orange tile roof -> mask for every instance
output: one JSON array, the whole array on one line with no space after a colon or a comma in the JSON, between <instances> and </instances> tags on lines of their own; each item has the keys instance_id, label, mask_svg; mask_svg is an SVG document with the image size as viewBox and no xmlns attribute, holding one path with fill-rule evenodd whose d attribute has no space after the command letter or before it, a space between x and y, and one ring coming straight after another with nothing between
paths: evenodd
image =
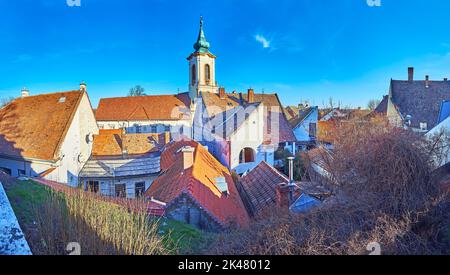
<instances>
[{"instance_id":1,"label":"orange tile roof","mask_svg":"<svg viewBox=\"0 0 450 275\"><path fill-rule=\"evenodd\" d=\"M242 226L247 226L249 222L249 218L235 185L228 169L221 164L201 145L193 141L185 140L169 144L162 154L161 159L161 167L164 171L153 183L146 193L146 197L153 197L158 200L169 203L168 205L175 202L181 195L186 194L203 209L208 214L221 225L225 225L231 222L235 222ZM184 146L190 146L195 148L194 163L191 168L184 170L182 157L176 152ZM223 195L215 185L215 179L223 176L228 184L229 191L229 195Z\"/></svg>"},{"instance_id":2,"label":"orange tile roof","mask_svg":"<svg viewBox=\"0 0 450 275\"><path fill-rule=\"evenodd\" d=\"M169 133L153 134L124 134L122 130L100 130L99 135L94 136L93 148L92 153L94 157L107 156L121 156L124 149L126 150L128 155L137 155L160 151L164 145L169 142L170 138Z\"/></svg>"},{"instance_id":3,"label":"orange tile roof","mask_svg":"<svg viewBox=\"0 0 450 275\"><path fill-rule=\"evenodd\" d=\"M133 97L107 98L100 99L99 105L96 111L96 119L99 121L127 121L150 120L171 120L190 119L190 99L188 93L183 93L176 95L168 95L146 96Z\"/></svg>"},{"instance_id":4,"label":"orange tile roof","mask_svg":"<svg viewBox=\"0 0 450 275\"><path fill-rule=\"evenodd\" d=\"M76 89L75 91L71 91L39 95L16 99L0 110L0 154L18 157L30 158L42 160L54 160L58 158L59 150L83 95L85 93ZM59 102L61 98L65 98L65 102Z\"/></svg>"}]
</instances>

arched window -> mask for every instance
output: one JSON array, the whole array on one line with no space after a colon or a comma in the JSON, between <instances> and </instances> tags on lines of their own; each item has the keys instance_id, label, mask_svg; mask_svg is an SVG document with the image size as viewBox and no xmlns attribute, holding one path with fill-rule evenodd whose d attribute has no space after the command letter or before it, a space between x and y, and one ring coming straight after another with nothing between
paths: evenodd
<instances>
[{"instance_id":1,"label":"arched window","mask_svg":"<svg viewBox=\"0 0 450 275\"><path fill-rule=\"evenodd\" d=\"M192 85L193 87L196 83L196 65L194 65L196 64L192 65L191 71L191 75L192 79L191 78Z\"/></svg>"},{"instance_id":2,"label":"arched window","mask_svg":"<svg viewBox=\"0 0 450 275\"><path fill-rule=\"evenodd\" d=\"M207 64L205 66L205 79L206 83L209 83L211 80L211 75L210 66L211 65Z\"/></svg>"}]
</instances>

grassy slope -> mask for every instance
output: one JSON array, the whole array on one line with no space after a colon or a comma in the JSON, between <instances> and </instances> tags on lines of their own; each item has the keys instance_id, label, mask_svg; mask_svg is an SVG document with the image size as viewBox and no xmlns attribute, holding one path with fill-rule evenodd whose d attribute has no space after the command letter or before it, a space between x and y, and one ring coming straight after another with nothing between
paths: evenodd
<instances>
[{"instance_id":1,"label":"grassy slope","mask_svg":"<svg viewBox=\"0 0 450 275\"><path fill-rule=\"evenodd\" d=\"M20 181L3 183L12 206L21 226L27 235L36 230L33 224L35 217L36 206L43 204L53 191L49 188L33 181L29 180L30 181ZM204 233L189 225L171 220L163 219L162 218L160 232L170 237L170 242L166 244L170 248L177 247L178 252L184 254L195 254L200 252L200 251L208 241L211 235Z\"/></svg>"},{"instance_id":2,"label":"grassy slope","mask_svg":"<svg viewBox=\"0 0 450 275\"><path fill-rule=\"evenodd\" d=\"M48 198L52 191L48 188L33 181L18 181L16 182L9 182L4 184L8 197L18 219L21 226L26 227L33 223L34 219L35 207L41 204Z\"/></svg>"},{"instance_id":3,"label":"grassy slope","mask_svg":"<svg viewBox=\"0 0 450 275\"><path fill-rule=\"evenodd\" d=\"M206 233L200 231L194 227L184 223L172 220L163 219L161 223L161 232L169 237L172 243L168 244L169 248L177 247L179 254L197 254L201 252L210 242L214 236L212 233Z\"/></svg>"}]
</instances>

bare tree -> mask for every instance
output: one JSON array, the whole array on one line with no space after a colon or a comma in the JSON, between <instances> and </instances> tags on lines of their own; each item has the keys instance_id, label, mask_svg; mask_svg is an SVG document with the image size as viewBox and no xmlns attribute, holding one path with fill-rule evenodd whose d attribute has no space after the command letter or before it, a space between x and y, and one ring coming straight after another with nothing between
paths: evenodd
<instances>
[{"instance_id":1,"label":"bare tree","mask_svg":"<svg viewBox=\"0 0 450 275\"><path fill-rule=\"evenodd\" d=\"M145 89L139 85L136 85L136 86L130 89L128 95L129 96L143 96L147 95L145 93Z\"/></svg>"},{"instance_id":2,"label":"bare tree","mask_svg":"<svg viewBox=\"0 0 450 275\"><path fill-rule=\"evenodd\" d=\"M10 102L14 100L14 97L9 96L11 97L6 97L0 98L0 108L4 107L5 106L10 103Z\"/></svg>"},{"instance_id":3,"label":"bare tree","mask_svg":"<svg viewBox=\"0 0 450 275\"><path fill-rule=\"evenodd\" d=\"M438 237L448 234L450 223L450 201L441 188L433 173L434 154L436 141L430 141L410 131L390 127L385 118L377 117L370 120L358 120L340 123L335 133L333 157L328 159L327 169L331 172L330 185L334 188L332 197L324 201L321 206L304 214L290 214L287 209L277 209L254 222L248 230L227 232L214 244L209 252L214 254L291 255L368 254L368 243L376 242L380 244L383 254L446 254L450 245Z\"/></svg>"},{"instance_id":4,"label":"bare tree","mask_svg":"<svg viewBox=\"0 0 450 275\"><path fill-rule=\"evenodd\" d=\"M373 99L369 101L367 106L369 110L373 110L372 111L376 109L380 103L381 101L379 100Z\"/></svg>"}]
</instances>

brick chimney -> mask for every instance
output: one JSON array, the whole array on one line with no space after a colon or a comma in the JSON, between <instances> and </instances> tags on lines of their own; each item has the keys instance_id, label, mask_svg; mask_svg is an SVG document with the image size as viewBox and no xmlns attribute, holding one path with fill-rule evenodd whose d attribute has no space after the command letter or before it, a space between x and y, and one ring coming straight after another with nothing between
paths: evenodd
<instances>
[{"instance_id":1,"label":"brick chimney","mask_svg":"<svg viewBox=\"0 0 450 275\"><path fill-rule=\"evenodd\" d=\"M255 102L254 90L251 88L249 89L248 90L248 103L250 103L250 104Z\"/></svg>"},{"instance_id":2,"label":"brick chimney","mask_svg":"<svg viewBox=\"0 0 450 275\"><path fill-rule=\"evenodd\" d=\"M225 99L226 95L225 88L221 87L219 89L219 95L220 99Z\"/></svg>"},{"instance_id":3,"label":"brick chimney","mask_svg":"<svg viewBox=\"0 0 450 275\"><path fill-rule=\"evenodd\" d=\"M426 75L425 80L425 84L426 88L429 88L429 82L430 84L429 75Z\"/></svg>"},{"instance_id":4,"label":"brick chimney","mask_svg":"<svg viewBox=\"0 0 450 275\"><path fill-rule=\"evenodd\" d=\"M80 83L80 91L82 91L86 92L87 88L87 84L83 81L84 82Z\"/></svg>"},{"instance_id":5,"label":"brick chimney","mask_svg":"<svg viewBox=\"0 0 450 275\"><path fill-rule=\"evenodd\" d=\"M194 148L190 146L186 146L181 149L181 150L183 161L183 169L186 170L192 167L194 163L194 156L195 148Z\"/></svg>"},{"instance_id":6,"label":"brick chimney","mask_svg":"<svg viewBox=\"0 0 450 275\"><path fill-rule=\"evenodd\" d=\"M414 80L414 67L409 67L408 70L408 80L409 82L413 82Z\"/></svg>"},{"instance_id":7,"label":"brick chimney","mask_svg":"<svg viewBox=\"0 0 450 275\"><path fill-rule=\"evenodd\" d=\"M444 78L444 82L448 82L448 78Z\"/></svg>"},{"instance_id":8,"label":"brick chimney","mask_svg":"<svg viewBox=\"0 0 450 275\"><path fill-rule=\"evenodd\" d=\"M281 183L276 186L276 202L278 207L281 208L287 208L290 206L289 195L289 189L288 184L284 183Z\"/></svg>"},{"instance_id":9,"label":"brick chimney","mask_svg":"<svg viewBox=\"0 0 450 275\"><path fill-rule=\"evenodd\" d=\"M29 95L29 91L25 86L21 91L21 96L22 98L30 96Z\"/></svg>"}]
</instances>

